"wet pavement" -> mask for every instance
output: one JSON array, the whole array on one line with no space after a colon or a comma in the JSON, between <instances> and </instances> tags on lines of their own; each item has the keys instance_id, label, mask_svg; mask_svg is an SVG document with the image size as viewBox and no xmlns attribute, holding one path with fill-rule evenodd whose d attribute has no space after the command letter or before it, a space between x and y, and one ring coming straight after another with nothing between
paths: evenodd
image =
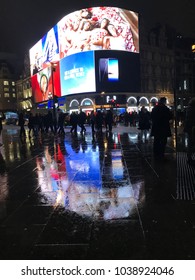
<instances>
[{"instance_id":1,"label":"wet pavement","mask_svg":"<svg viewBox=\"0 0 195 280\"><path fill-rule=\"evenodd\" d=\"M49 135L43 135L43 137L20 140L18 133L18 128L14 126L5 126L3 132L3 145L0 149L1 154L0 175L0 259L65 259L69 260L106 259L167 259L195 259L195 200L182 200L177 197L177 167L174 135L169 141L166 150L166 159L162 161L154 160L152 153L152 139L148 136L147 140L140 139L139 132L136 128L119 125L110 133L92 135L90 126L83 136L78 132L77 137L70 134L70 128L66 128L66 137Z\"/></svg>"}]
</instances>

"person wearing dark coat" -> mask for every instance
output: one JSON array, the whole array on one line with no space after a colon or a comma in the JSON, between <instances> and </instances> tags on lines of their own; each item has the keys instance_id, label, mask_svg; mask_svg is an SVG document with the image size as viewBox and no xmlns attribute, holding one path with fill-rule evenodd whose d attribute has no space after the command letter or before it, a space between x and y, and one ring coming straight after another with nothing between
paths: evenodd
<instances>
[{"instance_id":1,"label":"person wearing dark coat","mask_svg":"<svg viewBox=\"0 0 195 280\"><path fill-rule=\"evenodd\" d=\"M28 128L29 130L28 129L29 138L31 138L31 131L33 131L33 136L34 134L34 117L32 113L29 114Z\"/></svg>"},{"instance_id":2,"label":"person wearing dark coat","mask_svg":"<svg viewBox=\"0 0 195 280\"><path fill-rule=\"evenodd\" d=\"M193 159L193 154L195 151L195 98L192 98L189 103L186 112L186 116L184 122L184 132L186 132L188 137L188 142L187 153L188 163L191 165L195 166L195 159Z\"/></svg>"},{"instance_id":3,"label":"person wearing dark coat","mask_svg":"<svg viewBox=\"0 0 195 280\"><path fill-rule=\"evenodd\" d=\"M48 111L47 115L45 117L45 124L46 128L45 126L45 132L48 133L49 129L50 129L52 133L54 133L53 122L53 116L51 111Z\"/></svg>"},{"instance_id":4,"label":"person wearing dark coat","mask_svg":"<svg viewBox=\"0 0 195 280\"><path fill-rule=\"evenodd\" d=\"M3 112L2 112L0 116L0 135L1 137L1 133L3 128L2 122L5 118L5 116ZM0 143L0 147L1 146L4 144Z\"/></svg>"},{"instance_id":5,"label":"person wearing dark coat","mask_svg":"<svg viewBox=\"0 0 195 280\"><path fill-rule=\"evenodd\" d=\"M102 133L102 128L104 121L103 113L99 110L98 110L96 114L96 127L98 132Z\"/></svg>"},{"instance_id":6,"label":"person wearing dark coat","mask_svg":"<svg viewBox=\"0 0 195 280\"><path fill-rule=\"evenodd\" d=\"M95 133L95 125L96 117L94 111L95 110L92 110L90 116L90 121L92 132L93 133Z\"/></svg>"},{"instance_id":7,"label":"person wearing dark coat","mask_svg":"<svg viewBox=\"0 0 195 280\"><path fill-rule=\"evenodd\" d=\"M159 101L158 105L153 108L151 114L152 126L151 130L151 134L154 138L153 147L153 151L155 158L163 158L164 156L166 146L168 137L171 137L171 134L170 121L173 117L171 110L166 106L166 98L162 97Z\"/></svg>"},{"instance_id":8,"label":"person wearing dark coat","mask_svg":"<svg viewBox=\"0 0 195 280\"><path fill-rule=\"evenodd\" d=\"M65 133L64 128L65 116L66 115L62 112L59 113L58 122L58 134L60 134L64 135Z\"/></svg>"},{"instance_id":9,"label":"person wearing dark coat","mask_svg":"<svg viewBox=\"0 0 195 280\"><path fill-rule=\"evenodd\" d=\"M143 106L142 107L140 111L138 116L139 124L139 128L141 131L141 140L144 136L146 141L147 136L147 132L149 131L150 127L150 114L147 109Z\"/></svg>"},{"instance_id":10,"label":"person wearing dark coat","mask_svg":"<svg viewBox=\"0 0 195 280\"><path fill-rule=\"evenodd\" d=\"M72 112L70 116L70 123L72 127L71 128L70 132L73 133L74 131L74 135L77 135L77 131L78 119L78 114L76 112Z\"/></svg>"},{"instance_id":11,"label":"person wearing dark coat","mask_svg":"<svg viewBox=\"0 0 195 280\"><path fill-rule=\"evenodd\" d=\"M18 122L18 126L20 126L20 133L19 131L20 138L24 137L25 139L26 135L24 125L25 125L25 121L23 113L20 113L19 116Z\"/></svg>"},{"instance_id":12,"label":"person wearing dark coat","mask_svg":"<svg viewBox=\"0 0 195 280\"><path fill-rule=\"evenodd\" d=\"M81 133L86 132L85 124L86 120L87 117L85 112L81 111L79 115L78 122L79 120L79 125L81 128L81 132L80 130Z\"/></svg>"},{"instance_id":13,"label":"person wearing dark coat","mask_svg":"<svg viewBox=\"0 0 195 280\"><path fill-rule=\"evenodd\" d=\"M112 132L113 120L113 114L111 110L108 110L106 113L105 118L105 122L106 130L110 132Z\"/></svg>"}]
</instances>

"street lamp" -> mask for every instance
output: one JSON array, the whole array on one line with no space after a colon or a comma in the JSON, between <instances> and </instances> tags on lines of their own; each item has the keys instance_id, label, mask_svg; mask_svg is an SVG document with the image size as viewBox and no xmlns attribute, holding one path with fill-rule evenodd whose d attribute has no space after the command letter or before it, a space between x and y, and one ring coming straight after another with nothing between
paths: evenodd
<instances>
[{"instance_id":1,"label":"street lamp","mask_svg":"<svg viewBox=\"0 0 195 280\"><path fill-rule=\"evenodd\" d=\"M54 74L52 74L56 71L56 67L57 65L55 63L51 63L51 68L52 84L52 90L53 106L53 112L54 128L55 133L57 129L57 125L56 110L55 103L57 103L58 102L57 97L55 94L54 89Z\"/></svg>"}]
</instances>

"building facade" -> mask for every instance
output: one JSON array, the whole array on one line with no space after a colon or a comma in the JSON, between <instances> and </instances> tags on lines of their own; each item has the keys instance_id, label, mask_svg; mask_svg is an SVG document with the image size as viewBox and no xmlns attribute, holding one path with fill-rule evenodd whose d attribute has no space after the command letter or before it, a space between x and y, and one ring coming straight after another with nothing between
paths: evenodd
<instances>
[{"instance_id":1,"label":"building facade","mask_svg":"<svg viewBox=\"0 0 195 280\"><path fill-rule=\"evenodd\" d=\"M176 35L176 32L165 26L158 26L146 32L144 28L144 24L140 21L140 83L141 87L139 92L116 92L108 93L104 91L96 93L89 93L69 95L58 98L58 106L66 112L78 111L82 109L88 113L93 110L113 108L118 115L126 111L138 111L141 106L145 106L150 110L158 102L159 98L165 96L170 107L176 106L176 109L183 110L191 97L195 96L194 88L195 86L195 73L194 54L191 48L194 41L186 39ZM54 103L50 100L36 104L32 91L30 73L30 65L28 55L26 55L25 59L23 75L20 79L16 79L9 69L9 64L1 60L0 79L0 111L6 111L10 110L15 111L29 111L33 109L40 108L51 109Z\"/></svg>"}]
</instances>

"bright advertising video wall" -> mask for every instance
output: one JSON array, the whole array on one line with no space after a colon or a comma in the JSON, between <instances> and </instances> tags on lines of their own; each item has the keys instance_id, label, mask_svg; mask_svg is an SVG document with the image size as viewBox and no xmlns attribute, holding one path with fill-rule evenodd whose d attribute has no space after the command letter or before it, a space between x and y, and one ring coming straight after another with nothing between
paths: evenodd
<instances>
[{"instance_id":1,"label":"bright advertising video wall","mask_svg":"<svg viewBox=\"0 0 195 280\"><path fill-rule=\"evenodd\" d=\"M61 96L60 78L59 63L60 62L56 62L55 65L55 72L54 70L52 75L52 70L51 66L45 68L40 71L36 74L31 77L31 80L32 90L35 102L37 103L41 102L46 101L53 98L53 94L59 97Z\"/></svg>"},{"instance_id":2,"label":"bright advertising video wall","mask_svg":"<svg viewBox=\"0 0 195 280\"><path fill-rule=\"evenodd\" d=\"M138 14L134 12L114 7L94 7L79 10L65 16L46 34L30 49L30 67L32 79L32 85L33 93L36 102L40 102L50 99L52 92L48 89L48 93L41 95L40 76L48 76L49 80L52 73L51 69L55 68L57 62L59 62L59 73L60 79L53 79L56 88L58 89L57 96L87 92L96 92L100 90L110 91L114 90L122 91L121 87L124 83L125 74L129 69L123 70L123 59L126 59L130 66L134 68L134 73L130 78L125 86L125 90L130 90L135 91L136 89L134 76L139 76L139 43ZM115 51L114 57L111 51ZM120 54L124 53L124 58Z\"/></svg>"},{"instance_id":3,"label":"bright advertising video wall","mask_svg":"<svg viewBox=\"0 0 195 280\"><path fill-rule=\"evenodd\" d=\"M95 92L96 90L95 79L95 67L94 52L92 51L87 51L89 52L84 52L71 55L64 58L60 61L61 79L61 90L62 96L65 95L84 92Z\"/></svg>"}]
</instances>

